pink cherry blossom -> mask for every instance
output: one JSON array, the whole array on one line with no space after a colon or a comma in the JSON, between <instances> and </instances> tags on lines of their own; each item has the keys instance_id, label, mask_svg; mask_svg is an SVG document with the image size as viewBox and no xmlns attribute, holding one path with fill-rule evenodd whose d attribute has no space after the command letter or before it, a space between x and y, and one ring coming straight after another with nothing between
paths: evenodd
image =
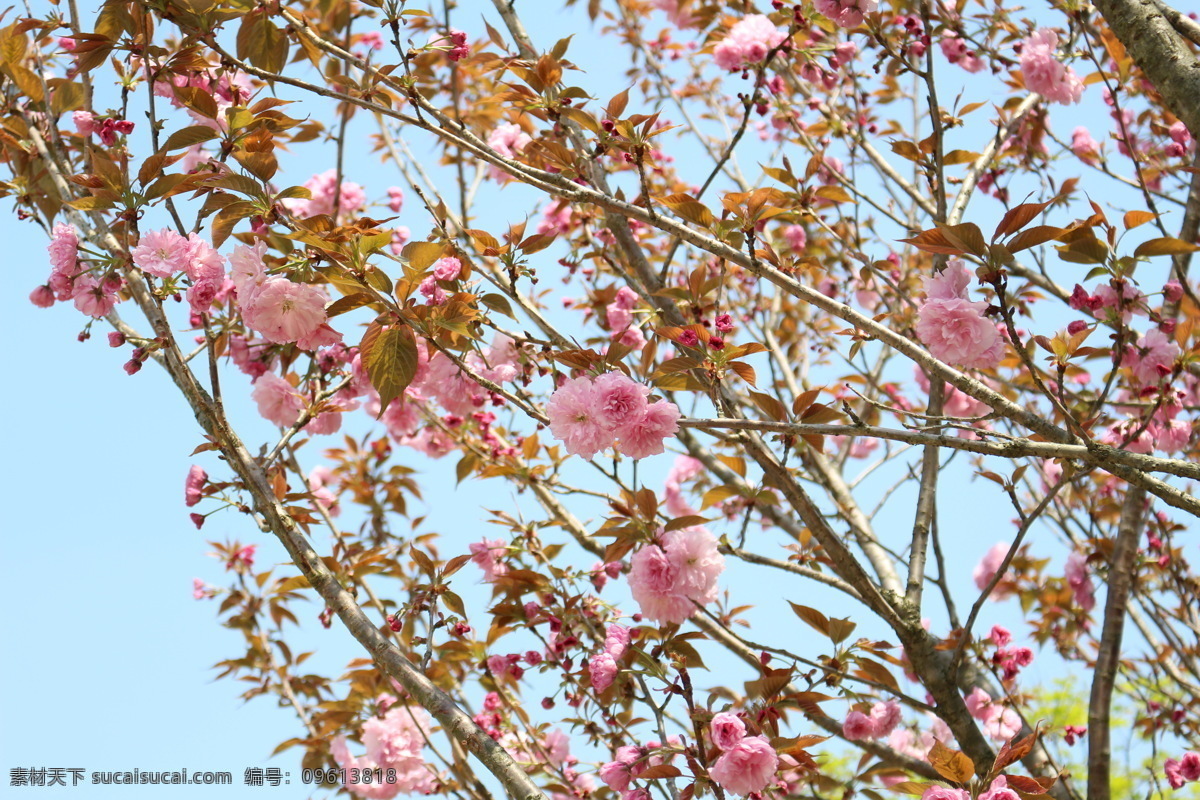
<instances>
[{"instance_id":1,"label":"pink cherry blossom","mask_svg":"<svg viewBox=\"0 0 1200 800\"><path fill-rule=\"evenodd\" d=\"M650 391L649 387L634 381L620 371L603 374L592 382L596 421L607 430L612 431L633 421L641 419L646 415L648 406L646 399Z\"/></svg>"},{"instance_id":2,"label":"pink cherry blossom","mask_svg":"<svg viewBox=\"0 0 1200 800\"><path fill-rule=\"evenodd\" d=\"M843 723L842 731L845 738L850 741L855 741L874 738L875 727L870 717L858 710L851 710Z\"/></svg>"},{"instance_id":3,"label":"pink cherry blossom","mask_svg":"<svg viewBox=\"0 0 1200 800\"><path fill-rule=\"evenodd\" d=\"M1094 589L1092 581L1087 573L1086 558L1082 553L1072 552L1068 558L1064 570L1065 580L1073 592L1076 604L1084 611L1090 611L1095 607Z\"/></svg>"},{"instance_id":4,"label":"pink cherry blossom","mask_svg":"<svg viewBox=\"0 0 1200 800\"><path fill-rule=\"evenodd\" d=\"M269 341L278 343L297 342L313 338L327 319L325 309L326 297L320 289L314 286L296 283L284 277L269 278L246 298L239 296L243 317L247 325L258 331Z\"/></svg>"},{"instance_id":5,"label":"pink cherry blossom","mask_svg":"<svg viewBox=\"0 0 1200 800\"><path fill-rule=\"evenodd\" d=\"M702 463L692 457L680 455L676 459L667 475L664 486L664 497L667 510L672 516L679 517L697 514L697 510L685 501L683 496L682 484L693 479L703 473L704 468Z\"/></svg>"},{"instance_id":6,"label":"pink cherry blossom","mask_svg":"<svg viewBox=\"0 0 1200 800\"><path fill-rule=\"evenodd\" d=\"M754 14L745 17L734 25L726 36L713 51L714 59L718 66L727 70L739 70L762 62L770 51L781 44L786 39L786 33L775 26L766 15Z\"/></svg>"},{"instance_id":7,"label":"pink cherry blossom","mask_svg":"<svg viewBox=\"0 0 1200 800\"><path fill-rule=\"evenodd\" d=\"M437 281L452 281L457 279L461 271L462 265L459 259L454 257L446 257L434 262L432 266L433 276Z\"/></svg>"},{"instance_id":8,"label":"pink cherry blossom","mask_svg":"<svg viewBox=\"0 0 1200 800\"><path fill-rule=\"evenodd\" d=\"M986 64L972 51L968 47L965 41L953 33L948 33L938 42L943 54L951 64L955 64L967 71L973 73L981 71Z\"/></svg>"},{"instance_id":9,"label":"pink cherry blossom","mask_svg":"<svg viewBox=\"0 0 1200 800\"><path fill-rule=\"evenodd\" d=\"M191 249L187 238L172 230L165 229L157 231L148 231L142 235L138 245L131 253L134 265L146 273L163 278L169 278L184 271L189 262Z\"/></svg>"},{"instance_id":10,"label":"pink cherry blossom","mask_svg":"<svg viewBox=\"0 0 1200 800\"><path fill-rule=\"evenodd\" d=\"M402 792L427 794L436 787L436 778L423 757L424 744L431 730L428 714L418 706L392 705L382 717L374 717L363 724L362 741L366 749L366 755L357 759L351 756L344 736L336 737L331 745L331 752L337 764L351 776L353 770L395 770L396 783L347 783L346 787L351 793L360 797L386 800Z\"/></svg>"},{"instance_id":11,"label":"pink cherry blossom","mask_svg":"<svg viewBox=\"0 0 1200 800\"><path fill-rule=\"evenodd\" d=\"M516 123L504 123L492 130L487 139L487 144L500 155L511 160L519 155L532 140L530 136ZM489 174L496 180L507 180L509 175L495 165L489 165Z\"/></svg>"},{"instance_id":12,"label":"pink cherry blossom","mask_svg":"<svg viewBox=\"0 0 1200 800\"><path fill-rule=\"evenodd\" d=\"M822 14L842 27L853 28L862 24L866 14L875 12L878 8L878 0L815 0L814 7L818 13Z\"/></svg>"},{"instance_id":13,"label":"pink cherry blossom","mask_svg":"<svg viewBox=\"0 0 1200 800\"><path fill-rule=\"evenodd\" d=\"M1007 779L1004 775L1000 775L993 780L987 791L980 794L978 800L1021 800L1021 796L1011 789L1007 787Z\"/></svg>"},{"instance_id":14,"label":"pink cherry blossom","mask_svg":"<svg viewBox=\"0 0 1200 800\"><path fill-rule=\"evenodd\" d=\"M73 226L62 224L56 224L53 229L51 241L47 248L53 272L70 277L75 274L77 264L79 243L77 234Z\"/></svg>"},{"instance_id":15,"label":"pink cherry blossom","mask_svg":"<svg viewBox=\"0 0 1200 800\"><path fill-rule=\"evenodd\" d=\"M272 372L266 372L255 381L251 397L257 404L260 415L280 427L290 427L297 422L306 406L304 398L283 378Z\"/></svg>"},{"instance_id":16,"label":"pink cherry blossom","mask_svg":"<svg viewBox=\"0 0 1200 800\"><path fill-rule=\"evenodd\" d=\"M189 507L195 506L201 498L203 486L207 480L207 474L199 465L193 465L189 470L185 484L185 505Z\"/></svg>"},{"instance_id":17,"label":"pink cherry blossom","mask_svg":"<svg viewBox=\"0 0 1200 800\"><path fill-rule=\"evenodd\" d=\"M336 169L330 169L320 174L315 175L302 185L310 191L311 195L309 199L291 198L282 201L284 206L299 218L306 218L318 215L334 215L336 197L339 215L343 217L351 216L365 208L366 198L362 187L356 183L343 181L338 187Z\"/></svg>"},{"instance_id":18,"label":"pink cherry blossom","mask_svg":"<svg viewBox=\"0 0 1200 800\"><path fill-rule=\"evenodd\" d=\"M629 629L621 625L613 623L607 626L604 651L612 655L616 659L620 659L624 654L630 642L631 638Z\"/></svg>"},{"instance_id":19,"label":"pink cherry blossom","mask_svg":"<svg viewBox=\"0 0 1200 800\"><path fill-rule=\"evenodd\" d=\"M710 723L710 739L717 748L723 751L727 751L733 748L746 737L746 727L742 720L735 714L726 712L715 714Z\"/></svg>"},{"instance_id":20,"label":"pink cherry blossom","mask_svg":"<svg viewBox=\"0 0 1200 800\"><path fill-rule=\"evenodd\" d=\"M888 701L883 703L877 703L873 705L870 714L870 718L873 728L873 738L878 739L888 737L898 725L901 719L901 711L898 701Z\"/></svg>"},{"instance_id":21,"label":"pink cherry blossom","mask_svg":"<svg viewBox=\"0 0 1200 800\"><path fill-rule=\"evenodd\" d=\"M807 244L807 233L805 228L798 224L792 224L783 229L783 234L784 238L791 250L795 253L803 253Z\"/></svg>"},{"instance_id":22,"label":"pink cherry blossom","mask_svg":"<svg viewBox=\"0 0 1200 800\"><path fill-rule=\"evenodd\" d=\"M764 735L743 738L736 746L722 754L709 771L711 778L731 793L744 796L767 788L773 781L778 765L778 756Z\"/></svg>"},{"instance_id":23,"label":"pink cherry blossom","mask_svg":"<svg viewBox=\"0 0 1200 800\"><path fill-rule=\"evenodd\" d=\"M632 458L640 458L663 453L665 449L664 440L678 432L678 420L681 415L676 404L661 400L647 406L644 414L620 425L616 430L619 452Z\"/></svg>"},{"instance_id":24,"label":"pink cherry blossom","mask_svg":"<svg viewBox=\"0 0 1200 800\"><path fill-rule=\"evenodd\" d=\"M1122 360L1122 366L1131 367L1134 376L1140 384L1147 386L1156 386L1171 373L1175 361L1181 353L1179 346L1159 328L1154 328L1138 339L1136 345L1127 349Z\"/></svg>"},{"instance_id":25,"label":"pink cherry blossom","mask_svg":"<svg viewBox=\"0 0 1200 800\"><path fill-rule=\"evenodd\" d=\"M387 193L389 198L388 207L393 213L400 213L402 209L404 200L404 192L402 188L397 186L393 186L388 188Z\"/></svg>"},{"instance_id":26,"label":"pink cherry blossom","mask_svg":"<svg viewBox=\"0 0 1200 800\"><path fill-rule=\"evenodd\" d=\"M618 666L613 656L607 652L602 652L591 656L589 663L589 671L593 687L597 693L602 693L612 685L618 672Z\"/></svg>"},{"instance_id":27,"label":"pink cherry blossom","mask_svg":"<svg viewBox=\"0 0 1200 800\"><path fill-rule=\"evenodd\" d=\"M704 528L691 528L661 534L658 543L643 546L632 558L628 579L633 597L647 618L669 624L680 624L693 613L697 604L704 605L716 599L718 578L724 567L724 560L718 551L715 537Z\"/></svg>"},{"instance_id":28,"label":"pink cherry blossom","mask_svg":"<svg viewBox=\"0 0 1200 800\"><path fill-rule=\"evenodd\" d=\"M106 290L106 286L102 285L99 281L89 274L77 276L72 289L72 297L75 306L80 312L97 319L106 316L113 308L117 299L114 294Z\"/></svg>"},{"instance_id":29,"label":"pink cherry blossom","mask_svg":"<svg viewBox=\"0 0 1200 800\"><path fill-rule=\"evenodd\" d=\"M1071 150L1079 158L1087 163L1094 163L1098 160L1100 153L1100 145L1092 137L1086 127L1078 126L1073 131L1071 143Z\"/></svg>"},{"instance_id":30,"label":"pink cherry blossom","mask_svg":"<svg viewBox=\"0 0 1200 800\"><path fill-rule=\"evenodd\" d=\"M1010 544L1003 542L998 542L988 551L973 571L973 577L976 587L981 591L985 589L1002 564L1010 548ZM1003 584L1003 579L992 592L993 599L997 599L1003 595L1000 588Z\"/></svg>"},{"instance_id":31,"label":"pink cherry blossom","mask_svg":"<svg viewBox=\"0 0 1200 800\"><path fill-rule=\"evenodd\" d=\"M938 784L934 784L925 789L921 796L921 800L971 800L971 796L967 791Z\"/></svg>"},{"instance_id":32,"label":"pink cherry blossom","mask_svg":"<svg viewBox=\"0 0 1200 800\"><path fill-rule=\"evenodd\" d=\"M30 302L35 306L41 308L47 308L52 307L56 300L53 289L48 285L40 285L30 293L29 298Z\"/></svg>"},{"instance_id":33,"label":"pink cherry blossom","mask_svg":"<svg viewBox=\"0 0 1200 800\"><path fill-rule=\"evenodd\" d=\"M591 379L584 376L567 381L552 394L546 408L552 434L563 443L568 453L590 459L598 452L611 446L613 442L612 432L600 422L596 395Z\"/></svg>"},{"instance_id":34,"label":"pink cherry blossom","mask_svg":"<svg viewBox=\"0 0 1200 800\"><path fill-rule=\"evenodd\" d=\"M1020 59L1022 72L1027 88L1044 96L1049 101L1064 104L1079 103L1084 89L1083 83L1070 67L1063 65L1057 57L1058 37L1051 29L1039 29L1023 41Z\"/></svg>"},{"instance_id":35,"label":"pink cherry blossom","mask_svg":"<svg viewBox=\"0 0 1200 800\"><path fill-rule=\"evenodd\" d=\"M469 547L472 562L479 566L484 573L484 581L493 582L508 573L508 566L503 560L507 552L507 543L501 539L491 540L484 539L479 542L471 543Z\"/></svg>"}]
</instances>

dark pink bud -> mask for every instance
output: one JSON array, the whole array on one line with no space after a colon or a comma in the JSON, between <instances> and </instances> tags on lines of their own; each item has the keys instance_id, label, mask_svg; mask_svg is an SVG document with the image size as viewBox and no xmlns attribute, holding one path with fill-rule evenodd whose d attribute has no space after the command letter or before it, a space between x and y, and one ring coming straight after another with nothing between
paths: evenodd
<instances>
[{"instance_id":1,"label":"dark pink bud","mask_svg":"<svg viewBox=\"0 0 1200 800\"><path fill-rule=\"evenodd\" d=\"M1088 323L1082 320L1077 320L1070 322L1067 328L1068 334L1072 336L1081 332L1089 327Z\"/></svg>"},{"instance_id":2,"label":"dark pink bud","mask_svg":"<svg viewBox=\"0 0 1200 800\"><path fill-rule=\"evenodd\" d=\"M198 513L191 513L189 516L191 520L197 529L201 529L205 521L205 516Z\"/></svg>"},{"instance_id":3,"label":"dark pink bud","mask_svg":"<svg viewBox=\"0 0 1200 800\"><path fill-rule=\"evenodd\" d=\"M142 369L142 363L136 359L132 359L125 363L123 367L124 371L129 375L133 375Z\"/></svg>"},{"instance_id":4,"label":"dark pink bud","mask_svg":"<svg viewBox=\"0 0 1200 800\"><path fill-rule=\"evenodd\" d=\"M725 341L722 337L716 336L712 336L709 340L708 345L711 349L719 351L724 349L725 345Z\"/></svg>"}]
</instances>

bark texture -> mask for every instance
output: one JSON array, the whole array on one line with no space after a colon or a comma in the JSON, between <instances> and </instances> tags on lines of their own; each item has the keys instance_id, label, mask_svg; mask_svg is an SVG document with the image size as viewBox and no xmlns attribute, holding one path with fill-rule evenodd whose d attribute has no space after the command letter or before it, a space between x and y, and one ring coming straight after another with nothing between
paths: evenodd
<instances>
[{"instance_id":1,"label":"bark texture","mask_svg":"<svg viewBox=\"0 0 1200 800\"><path fill-rule=\"evenodd\" d=\"M1194 138L1200 138L1200 60L1153 0L1095 0L1094 4L1135 62L1160 93L1166 106L1185 124Z\"/></svg>"}]
</instances>

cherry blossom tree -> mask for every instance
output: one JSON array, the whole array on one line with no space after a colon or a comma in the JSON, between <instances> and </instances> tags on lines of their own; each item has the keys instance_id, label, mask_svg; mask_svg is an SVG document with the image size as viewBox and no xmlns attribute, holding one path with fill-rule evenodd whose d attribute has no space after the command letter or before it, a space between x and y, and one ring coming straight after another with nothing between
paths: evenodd
<instances>
[{"instance_id":1,"label":"cherry blossom tree","mask_svg":"<svg viewBox=\"0 0 1200 800\"><path fill-rule=\"evenodd\" d=\"M604 0L545 2L106 0L94 15L71 3L7 14L0 35L2 189L27 235L48 237L46 264L19 270L39 308L68 304L85 333L128 351L129 388L167 375L198 422L194 462L176 464L199 538L213 513L244 519L245 537L214 545L232 580L193 587L246 642L218 667L295 710L297 728L282 741L338 790L364 798L416 794L566 798L911 796L992 800L1166 795L1200 778L1200 623L1192 565L1200 304L1188 268L1200 240L1200 24L1157 0L1061 0L1042 9L928 0ZM484 511L494 534L464 541L427 530L421 506L450 476L436 461L454 462L454 481L510 487L511 508ZM345 626L360 645L342 676L309 675L292 643L298 628ZM247 398L278 435L250 442L229 409ZM574 35L539 42L536 16L574 13ZM270 536L284 549L290 572L255 565ZM1066 695L1029 677L1033 662L1074 681ZM1112 754L1116 713L1133 721L1123 759ZM599 52L610 75L579 68ZM301 619L305 597L324 610Z\"/></svg>"}]
</instances>

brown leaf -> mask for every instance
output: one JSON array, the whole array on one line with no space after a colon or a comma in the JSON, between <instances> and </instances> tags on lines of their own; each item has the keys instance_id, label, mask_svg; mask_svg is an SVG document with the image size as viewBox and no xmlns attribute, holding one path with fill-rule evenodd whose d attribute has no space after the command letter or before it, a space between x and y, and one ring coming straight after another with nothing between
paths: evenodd
<instances>
[{"instance_id":1,"label":"brown leaf","mask_svg":"<svg viewBox=\"0 0 1200 800\"><path fill-rule=\"evenodd\" d=\"M1038 215L1054 201L1053 200L1042 203L1024 204L1016 206L1005 213L992 236L993 241L1021 229Z\"/></svg>"},{"instance_id":2,"label":"brown leaf","mask_svg":"<svg viewBox=\"0 0 1200 800\"><path fill-rule=\"evenodd\" d=\"M940 775L950 781L963 784L969 781L975 773L975 765L969 757L959 751L950 749L935 739L934 744L928 755L928 761Z\"/></svg>"}]
</instances>

